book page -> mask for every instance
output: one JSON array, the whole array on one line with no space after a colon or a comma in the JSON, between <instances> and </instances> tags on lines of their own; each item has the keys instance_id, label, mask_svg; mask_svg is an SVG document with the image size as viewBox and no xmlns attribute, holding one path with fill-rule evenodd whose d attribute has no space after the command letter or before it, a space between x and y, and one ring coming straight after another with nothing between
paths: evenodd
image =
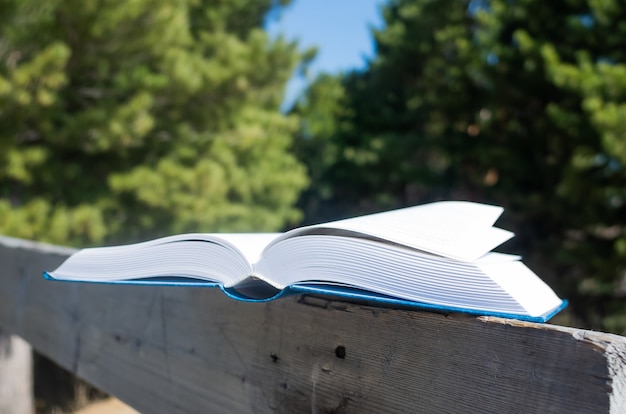
<instances>
[{"instance_id":1,"label":"book page","mask_svg":"<svg viewBox=\"0 0 626 414\"><path fill-rule=\"evenodd\" d=\"M520 305L524 307L529 315L538 316L542 314L548 309L554 309L560 305L562 301L546 283L542 280L524 264L519 261L507 263L487 263L479 265L486 275L501 286L506 291L510 293Z\"/></svg>"},{"instance_id":2,"label":"book page","mask_svg":"<svg viewBox=\"0 0 626 414\"><path fill-rule=\"evenodd\" d=\"M294 285L325 286L328 290L340 286L360 289L394 297L452 309L471 309L478 312L541 317L561 306L562 302L549 287L513 255L490 253L473 262L455 260L365 238L348 237L332 234L308 234L301 237L292 237L278 242L266 250L263 260L256 267L259 274L271 275L270 283L279 290Z\"/></svg>"},{"instance_id":3,"label":"book page","mask_svg":"<svg viewBox=\"0 0 626 414\"><path fill-rule=\"evenodd\" d=\"M512 237L513 233L492 226L504 210L500 207L468 202L449 201L435 203L326 223L290 231L279 239L283 239L300 235L315 229L338 229L367 235L446 257L464 261L474 261Z\"/></svg>"},{"instance_id":4,"label":"book page","mask_svg":"<svg viewBox=\"0 0 626 414\"><path fill-rule=\"evenodd\" d=\"M218 234L213 234L213 236L217 237L231 244L241 252L251 265L256 263L260 258L265 247L278 237L282 235L282 233L220 233Z\"/></svg>"},{"instance_id":5,"label":"book page","mask_svg":"<svg viewBox=\"0 0 626 414\"><path fill-rule=\"evenodd\" d=\"M253 271L253 264L258 258L264 247L279 235L274 233L258 234L223 234L191 233L171 236L133 244L83 249L73 254L60 266L47 274L53 278L63 280L117 281L142 279L156 277L171 277L194 278L222 283L226 287L233 286L251 275Z\"/></svg>"}]
</instances>

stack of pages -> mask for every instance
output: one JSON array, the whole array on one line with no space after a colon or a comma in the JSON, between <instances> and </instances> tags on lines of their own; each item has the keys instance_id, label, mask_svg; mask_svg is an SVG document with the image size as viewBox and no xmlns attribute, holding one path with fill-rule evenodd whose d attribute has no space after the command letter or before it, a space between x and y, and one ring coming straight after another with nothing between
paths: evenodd
<instances>
[{"instance_id":1,"label":"stack of pages","mask_svg":"<svg viewBox=\"0 0 626 414\"><path fill-rule=\"evenodd\" d=\"M219 286L229 295L238 299L252 301L269 300L288 293L336 295L394 305L413 306L429 309L501 316L544 322L567 305L547 285L515 256L492 252L494 248L512 237L512 233L493 226L504 209L500 207L468 202L447 201L299 228L284 233L240 234L182 234L130 245L82 249L73 255L54 271L45 273L46 278L56 280L160 285Z\"/></svg>"}]
</instances>

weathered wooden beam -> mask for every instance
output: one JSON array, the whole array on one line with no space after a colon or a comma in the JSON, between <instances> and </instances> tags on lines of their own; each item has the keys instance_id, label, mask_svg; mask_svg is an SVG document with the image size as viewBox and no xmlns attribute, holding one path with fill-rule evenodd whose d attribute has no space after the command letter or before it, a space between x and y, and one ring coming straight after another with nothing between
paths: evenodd
<instances>
[{"instance_id":1,"label":"weathered wooden beam","mask_svg":"<svg viewBox=\"0 0 626 414\"><path fill-rule=\"evenodd\" d=\"M44 281L40 272L56 267L70 251L15 239L0 238L0 326L28 340L35 348L87 380L143 412L158 413L229 412L312 412L323 413L434 412L615 413L626 412L626 337L544 324L535 324L495 318L383 308L313 296L293 296L262 304L237 302L224 296L218 289L122 286Z\"/></svg>"}]
</instances>

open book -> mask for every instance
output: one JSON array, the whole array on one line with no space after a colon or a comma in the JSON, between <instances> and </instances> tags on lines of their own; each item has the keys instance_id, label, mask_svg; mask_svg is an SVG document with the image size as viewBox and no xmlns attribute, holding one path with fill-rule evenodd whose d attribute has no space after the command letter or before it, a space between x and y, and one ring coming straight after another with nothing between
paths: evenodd
<instances>
[{"instance_id":1,"label":"open book","mask_svg":"<svg viewBox=\"0 0 626 414\"><path fill-rule=\"evenodd\" d=\"M256 301L269 300L288 293L314 293L335 295L378 302L383 304L416 306L423 308L503 316L535 321L545 321L567 305L544 282L521 262L519 257L492 252L495 247L512 237L512 233L493 226L504 209L500 207L468 202L440 202L295 229L284 233L238 234L182 234L130 245L83 249L72 255L55 271L45 273L46 278L57 280L166 285L219 286L230 296L243 300Z\"/></svg>"}]
</instances>

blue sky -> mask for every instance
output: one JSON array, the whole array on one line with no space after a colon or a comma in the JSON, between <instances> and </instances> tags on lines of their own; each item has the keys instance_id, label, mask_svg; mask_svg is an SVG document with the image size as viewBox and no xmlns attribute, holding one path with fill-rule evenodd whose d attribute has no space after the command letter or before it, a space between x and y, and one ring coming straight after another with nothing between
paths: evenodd
<instances>
[{"instance_id":1,"label":"blue sky","mask_svg":"<svg viewBox=\"0 0 626 414\"><path fill-rule=\"evenodd\" d=\"M284 9L278 19L272 19L267 22L266 28L270 34L275 35L282 33L289 39L298 39L302 50L312 46L318 46L318 54L310 69L308 77L311 78L321 72L328 72L333 73L363 67L367 58L372 57L374 52L369 26L379 27L383 24L380 12L380 6L385 0L294 0L288 8ZM288 85L283 109L288 108L293 102L306 85L306 80L295 76Z\"/></svg>"}]
</instances>

